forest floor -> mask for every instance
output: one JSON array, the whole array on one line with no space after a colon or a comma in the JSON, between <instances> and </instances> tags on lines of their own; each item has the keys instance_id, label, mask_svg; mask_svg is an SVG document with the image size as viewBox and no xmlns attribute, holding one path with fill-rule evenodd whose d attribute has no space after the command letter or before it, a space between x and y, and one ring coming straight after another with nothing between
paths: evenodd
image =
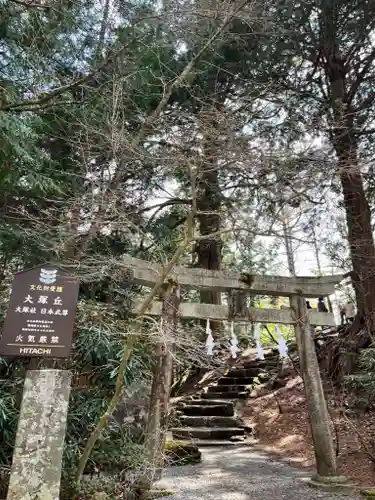
<instances>
[{"instance_id":1,"label":"forest floor","mask_svg":"<svg viewBox=\"0 0 375 500\"><path fill-rule=\"evenodd\" d=\"M294 466L307 470L313 469L314 457L307 415L303 385L299 376L292 375L288 378L286 386L282 388L272 392L263 388L249 400L243 410L243 415L246 425L251 425L254 429L254 436L258 441L259 448L274 456L279 458ZM357 483L364 486L375 485L375 412L351 412L350 419L344 416L340 410L345 404L345 398L341 395L333 394L329 399L329 410L332 422L332 430L336 443L340 473L352 479Z\"/></svg>"}]
</instances>

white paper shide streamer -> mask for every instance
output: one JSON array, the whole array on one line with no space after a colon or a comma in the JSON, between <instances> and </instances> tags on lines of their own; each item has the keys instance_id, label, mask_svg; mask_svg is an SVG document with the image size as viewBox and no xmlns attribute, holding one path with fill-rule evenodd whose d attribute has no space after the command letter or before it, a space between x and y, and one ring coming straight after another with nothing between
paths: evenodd
<instances>
[{"instance_id":1,"label":"white paper shide streamer","mask_svg":"<svg viewBox=\"0 0 375 500\"><path fill-rule=\"evenodd\" d=\"M277 337L277 341L280 358L286 358L288 354L288 348L285 341L283 337L280 329L278 325L275 325Z\"/></svg>"},{"instance_id":2,"label":"white paper shide streamer","mask_svg":"<svg viewBox=\"0 0 375 500\"><path fill-rule=\"evenodd\" d=\"M207 337L206 341L207 355L212 356L213 354L213 350L215 343L212 335L212 331L210 327L210 321L211 320L207 319L206 330Z\"/></svg>"},{"instance_id":3,"label":"white paper shide streamer","mask_svg":"<svg viewBox=\"0 0 375 500\"><path fill-rule=\"evenodd\" d=\"M261 360L265 360L263 350L260 340L260 324L256 324L255 326L254 333L254 338L256 343L258 359Z\"/></svg>"},{"instance_id":4,"label":"white paper shide streamer","mask_svg":"<svg viewBox=\"0 0 375 500\"><path fill-rule=\"evenodd\" d=\"M232 321L231 326L231 345L230 349L233 360L237 358L237 355L240 351L238 347L238 340L234 332L234 324Z\"/></svg>"}]
</instances>

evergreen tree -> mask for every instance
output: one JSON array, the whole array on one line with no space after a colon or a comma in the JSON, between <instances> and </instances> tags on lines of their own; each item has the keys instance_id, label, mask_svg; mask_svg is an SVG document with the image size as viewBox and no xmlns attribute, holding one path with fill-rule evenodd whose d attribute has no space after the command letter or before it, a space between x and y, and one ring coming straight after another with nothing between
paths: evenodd
<instances>
[{"instance_id":1,"label":"evergreen tree","mask_svg":"<svg viewBox=\"0 0 375 500\"><path fill-rule=\"evenodd\" d=\"M375 254L370 210L365 191L361 170L362 165L372 154L372 126L375 96L371 87L375 69L373 37L374 21L372 3L366 0L359 0L349 4L340 0L311 1L302 3L294 1L275 2L272 8L277 22L278 30L274 37L267 39L267 61L273 61L274 69L269 72L269 80L278 86L279 92L275 98L276 103L282 101L282 108L287 116L279 130L287 133L290 138L300 138L309 131L325 133L335 154L334 172L340 180L344 198L353 275L359 312L358 321L365 323L371 333L375 332L375 276L372 270ZM332 176L332 167L321 165L327 179Z\"/></svg>"}]
</instances>

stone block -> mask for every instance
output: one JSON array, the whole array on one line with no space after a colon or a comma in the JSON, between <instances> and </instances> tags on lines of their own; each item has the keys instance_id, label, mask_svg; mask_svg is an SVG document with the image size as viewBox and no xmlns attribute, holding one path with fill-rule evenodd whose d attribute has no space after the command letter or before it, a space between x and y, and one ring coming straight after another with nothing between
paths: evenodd
<instances>
[{"instance_id":1,"label":"stone block","mask_svg":"<svg viewBox=\"0 0 375 500\"><path fill-rule=\"evenodd\" d=\"M59 500L62 459L71 382L71 372L63 370L35 370L27 372L24 384L23 394L12 464L7 500Z\"/></svg>"},{"instance_id":2,"label":"stone block","mask_svg":"<svg viewBox=\"0 0 375 500\"><path fill-rule=\"evenodd\" d=\"M230 417L234 415L234 407L232 402L227 404L207 405L184 405L182 412L187 416L226 416Z\"/></svg>"},{"instance_id":3,"label":"stone block","mask_svg":"<svg viewBox=\"0 0 375 500\"><path fill-rule=\"evenodd\" d=\"M184 427L220 427L222 428L227 427L231 427L233 428L239 426L239 422L237 418L233 417L213 416L183 416L179 418L180 422L180 425Z\"/></svg>"}]
</instances>

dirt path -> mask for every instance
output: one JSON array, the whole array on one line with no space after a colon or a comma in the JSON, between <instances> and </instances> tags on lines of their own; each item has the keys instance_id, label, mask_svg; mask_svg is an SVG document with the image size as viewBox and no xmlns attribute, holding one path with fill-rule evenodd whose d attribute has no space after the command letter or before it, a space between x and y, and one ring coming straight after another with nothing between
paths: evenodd
<instances>
[{"instance_id":1,"label":"dirt path","mask_svg":"<svg viewBox=\"0 0 375 500\"><path fill-rule=\"evenodd\" d=\"M280 461L274 460L248 447L230 447L226 448L211 448L203 449L203 460L201 464L193 466L175 467L168 470L165 477L159 482L159 486L175 492L172 496L164 497L173 500L277 500L281 499L296 500L337 500L341 499L356 500L361 497L329 493L314 489L302 483L302 478L306 477L306 472L295 469Z\"/></svg>"}]
</instances>

